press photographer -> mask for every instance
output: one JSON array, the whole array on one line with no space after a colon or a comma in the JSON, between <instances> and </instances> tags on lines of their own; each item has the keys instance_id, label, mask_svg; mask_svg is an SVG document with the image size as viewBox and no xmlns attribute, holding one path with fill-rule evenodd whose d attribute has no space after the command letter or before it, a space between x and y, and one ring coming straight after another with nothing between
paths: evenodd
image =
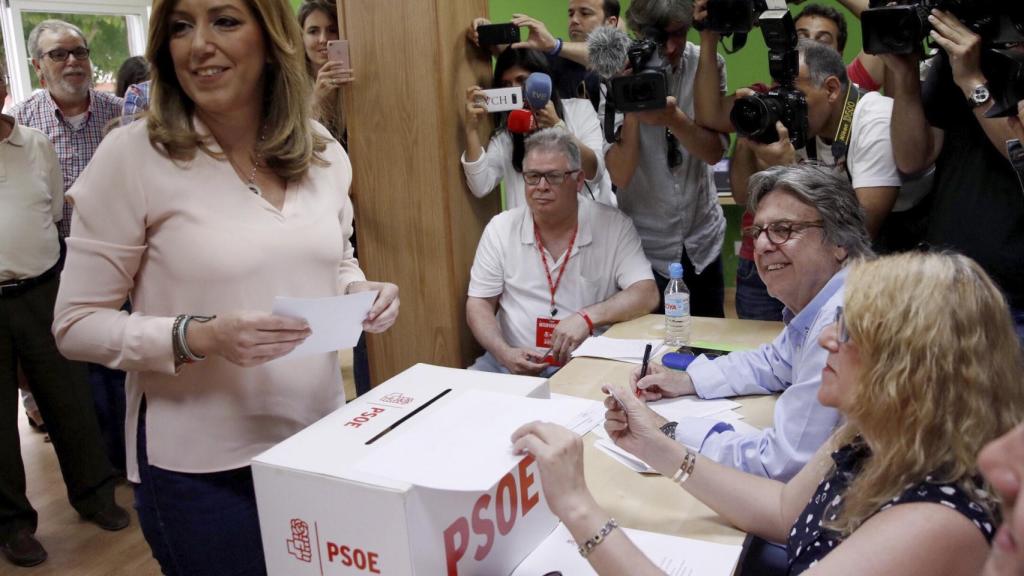
<instances>
[{"instance_id":1,"label":"press photographer","mask_svg":"<svg viewBox=\"0 0 1024 576\"><path fill-rule=\"evenodd\" d=\"M685 281L691 292L691 311L693 315L722 317L724 289L720 254L726 221L718 204L710 165L722 158L727 141L722 135L697 125L693 120L693 88L699 53L698 47L685 40L692 23L692 0L634 0L626 14L630 31L640 40L651 40L657 48L646 62L630 70L629 74L641 73L659 59L665 63L665 97L663 106L615 114L605 109L606 123L613 122L612 142L605 145L606 165L613 181L618 187L619 208L631 217L640 234L645 254L652 263L661 293L668 282L668 266L674 262L683 262ZM620 43L621 49L611 53L610 66L594 65L610 54L593 49L596 31L591 34L590 51L591 68L606 76L612 76L626 67L629 40ZM619 95L653 96L646 87L655 88L653 83L633 86ZM722 80L721 89L724 93L724 59L717 60ZM621 107L624 103L616 99L615 105ZM609 93L616 97L614 87Z\"/></svg>"},{"instance_id":2,"label":"press photographer","mask_svg":"<svg viewBox=\"0 0 1024 576\"><path fill-rule=\"evenodd\" d=\"M891 132L894 154L900 170L911 174L935 162L935 185L931 195L925 240L934 247L956 250L978 261L1006 293L1019 333L1024 341L1024 229L1024 199L1016 173L1008 158L1007 141L1014 138L1006 120L992 115L1015 112L1014 90L1021 88L1020 59L1024 59L1024 20L1019 2L1001 2L997 5L985 3L992 11L986 15L998 25L983 29L994 36L982 36L949 11L933 10L924 17L930 27L929 38L942 49L929 63L925 81L919 81L920 52L883 55L888 71L886 83L894 98Z\"/></svg>"}]
</instances>

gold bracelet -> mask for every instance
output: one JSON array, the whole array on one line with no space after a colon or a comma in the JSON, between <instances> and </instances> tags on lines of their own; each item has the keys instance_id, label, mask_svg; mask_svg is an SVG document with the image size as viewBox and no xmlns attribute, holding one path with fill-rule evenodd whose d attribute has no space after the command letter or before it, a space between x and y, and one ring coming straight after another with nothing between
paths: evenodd
<instances>
[{"instance_id":1,"label":"gold bracelet","mask_svg":"<svg viewBox=\"0 0 1024 576\"><path fill-rule=\"evenodd\" d=\"M674 482L680 485L686 482L692 473L698 456L687 447L685 457L679 468L675 473L672 478Z\"/></svg>"},{"instance_id":2,"label":"gold bracelet","mask_svg":"<svg viewBox=\"0 0 1024 576\"><path fill-rule=\"evenodd\" d=\"M578 551L583 558L586 558L598 545L602 543L611 532L618 527L618 523L614 518L610 518L599 531L599 532L586 541L578 547Z\"/></svg>"}]
</instances>

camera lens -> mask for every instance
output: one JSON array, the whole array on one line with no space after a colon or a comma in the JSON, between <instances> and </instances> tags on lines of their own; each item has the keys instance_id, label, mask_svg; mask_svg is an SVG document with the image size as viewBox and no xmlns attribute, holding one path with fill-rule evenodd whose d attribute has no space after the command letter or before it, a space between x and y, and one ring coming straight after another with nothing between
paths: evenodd
<instances>
[{"instance_id":1,"label":"camera lens","mask_svg":"<svg viewBox=\"0 0 1024 576\"><path fill-rule=\"evenodd\" d=\"M760 141L774 141L778 138L774 126L780 117L780 104L773 99L755 95L737 99L730 114L731 121L739 134ZM770 140L764 140L771 136Z\"/></svg>"}]
</instances>

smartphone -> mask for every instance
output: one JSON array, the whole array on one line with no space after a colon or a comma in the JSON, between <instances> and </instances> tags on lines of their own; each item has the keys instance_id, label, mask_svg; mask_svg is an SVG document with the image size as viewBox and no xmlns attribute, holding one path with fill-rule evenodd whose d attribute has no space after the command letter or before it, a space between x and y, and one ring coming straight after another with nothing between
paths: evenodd
<instances>
[{"instance_id":1,"label":"smartphone","mask_svg":"<svg viewBox=\"0 0 1024 576\"><path fill-rule=\"evenodd\" d=\"M509 88L486 89L482 91L484 96L482 103L488 112L498 112L509 111L523 108L523 96L521 87L511 87Z\"/></svg>"},{"instance_id":2,"label":"smartphone","mask_svg":"<svg viewBox=\"0 0 1024 576\"><path fill-rule=\"evenodd\" d=\"M499 45L512 44L520 41L520 34L519 29L514 23L497 24L481 25L477 27L477 31L480 45Z\"/></svg>"},{"instance_id":3,"label":"smartphone","mask_svg":"<svg viewBox=\"0 0 1024 576\"><path fill-rule=\"evenodd\" d=\"M346 69L350 69L351 65L349 49L349 42L346 40L334 40L328 42L327 47L329 61L341 62Z\"/></svg>"}]
</instances>

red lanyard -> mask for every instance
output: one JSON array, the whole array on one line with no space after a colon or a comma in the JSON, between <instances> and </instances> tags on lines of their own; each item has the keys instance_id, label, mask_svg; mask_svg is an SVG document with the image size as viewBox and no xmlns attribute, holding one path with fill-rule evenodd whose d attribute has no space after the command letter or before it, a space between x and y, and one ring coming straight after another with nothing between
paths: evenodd
<instances>
[{"instance_id":1,"label":"red lanyard","mask_svg":"<svg viewBox=\"0 0 1024 576\"><path fill-rule=\"evenodd\" d=\"M575 242L578 230L578 224L574 231L566 252L556 280L553 282L547 261L543 244L539 233L535 226L535 239L539 251L549 287L551 296L551 317L554 318L558 312L555 306L555 295L559 286L571 255L571 252Z\"/></svg>"}]
</instances>

